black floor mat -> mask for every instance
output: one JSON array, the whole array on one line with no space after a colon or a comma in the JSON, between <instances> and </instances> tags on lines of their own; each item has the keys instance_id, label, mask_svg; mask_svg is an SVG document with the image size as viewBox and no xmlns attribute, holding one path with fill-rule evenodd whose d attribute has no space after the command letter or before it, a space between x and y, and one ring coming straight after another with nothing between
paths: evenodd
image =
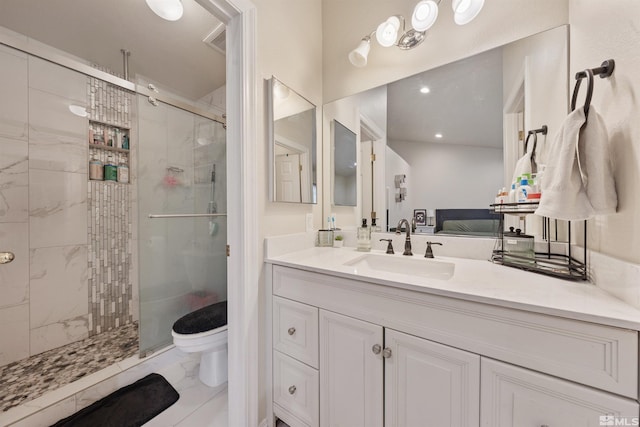
<instances>
[{"instance_id":1,"label":"black floor mat","mask_svg":"<svg viewBox=\"0 0 640 427\"><path fill-rule=\"evenodd\" d=\"M153 373L141 379L112 393L104 398L70 416L55 423L52 427L137 427L141 426L169 407L179 399L179 394L161 375Z\"/></svg>"}]
</instances>

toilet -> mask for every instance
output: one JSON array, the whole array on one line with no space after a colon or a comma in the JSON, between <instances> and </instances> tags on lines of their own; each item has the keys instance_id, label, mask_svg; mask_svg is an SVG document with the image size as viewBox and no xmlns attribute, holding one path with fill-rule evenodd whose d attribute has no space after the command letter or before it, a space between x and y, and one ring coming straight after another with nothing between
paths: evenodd
<instances>
[{"instance_id":1,"label":"toilet","mask_svg":"<svg viewBox=\"0 0 640 427\"><path fill-rule=\"evenodd\" d=\"M224 383L228 380L227 363L227 301L222 301L199 309L184 316L175 322L172 329L173 341L176 347L185 352L189 353L202 352L199 371L199 379L208 386L215 387Z\"/></svg>"}]
</instances>

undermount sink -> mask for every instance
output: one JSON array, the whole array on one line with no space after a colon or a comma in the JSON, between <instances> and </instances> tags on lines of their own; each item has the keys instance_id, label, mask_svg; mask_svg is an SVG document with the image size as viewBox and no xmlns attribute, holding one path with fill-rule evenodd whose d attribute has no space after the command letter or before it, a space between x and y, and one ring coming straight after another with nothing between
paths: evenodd
<instances>
[{"instance_id":1,"label":"undermount sink","mask_svg":"<svg viewBox=\"0 0 640 427\"><path fill-rule=\"evenodd\" d=\"M453 275L455 266L453 263L426 259L423 257L403 257L388 255L365 254L353 260L344 263L345 266L352 267L352 274L369 274L377 272L384 272L409 275L426 278L430 278L444 280L450 279Z\"/></svg>"}]
</instances>

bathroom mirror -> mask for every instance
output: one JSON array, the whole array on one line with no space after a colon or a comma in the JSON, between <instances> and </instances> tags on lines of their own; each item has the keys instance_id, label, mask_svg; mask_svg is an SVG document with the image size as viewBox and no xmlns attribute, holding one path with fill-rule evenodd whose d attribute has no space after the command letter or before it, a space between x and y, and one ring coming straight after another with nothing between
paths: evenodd
<instances>
[{"instance_id":1,"label":"bathroom mirror","mask_svg":"<svg viewBox=\"0 0 640 427\"><path fill-rule=\"evenodd\" d=\"M357 148L356 133L348 128L337 120L333 120L331 128L333 157L332 158L333 171L332 175L333 204L336 206L357 206Z\"/></svg>"},{"instance_id":2,"label":"bathroom mirror","mask_svg":"<svg viewBox=\"0 0 640 427\"><path fill-rule=\"evenodd\" d=\"M401 218L413 218L416 212L436 212L435 226L418 226L418 232L437 232L438 215L486 212L500 188L510 186L515 161L522 155L526 131L548 125L548 136L538 136L537 146L538 158L543 160L545 147L561 124L568 110L568 26L561 26L508 44L374 89L332 102L324 106L325 120L349 120L357 135L357 148L362 170L356 210L341 215L341 222L356 226L362 218L378 217L377 223L384 230L393 229ZM535 231L536 224L531 224L528 231Z\"/></svg>"},{"instance_id":3,"label":"bathroom mirror","mask_svg":"<svg viewBox=\"0 0 640 427\"><path fill-rule=\"evenodd\" d=\"M265 81L267 97L268 131L270 166L270 200L277 202L304 203L317 203L316 110L316 106L278 80L273 77Z\"/></svg>"}]
</instances>

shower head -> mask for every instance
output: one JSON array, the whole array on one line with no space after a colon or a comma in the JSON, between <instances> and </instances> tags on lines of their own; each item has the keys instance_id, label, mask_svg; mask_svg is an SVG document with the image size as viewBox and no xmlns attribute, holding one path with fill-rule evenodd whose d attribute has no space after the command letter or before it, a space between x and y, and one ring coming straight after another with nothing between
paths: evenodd
<instances>
[{"instance_id":1,"label":"shower head","mask_svg":"<svg viewBox=\"0 0 640 427\"><path fill-rule=\"evenodd\" d=\"M214 183L215 183L215 170L216 168L215 163L212 168L211 177L211 182Z\"/></svg>"}]
</instances>

